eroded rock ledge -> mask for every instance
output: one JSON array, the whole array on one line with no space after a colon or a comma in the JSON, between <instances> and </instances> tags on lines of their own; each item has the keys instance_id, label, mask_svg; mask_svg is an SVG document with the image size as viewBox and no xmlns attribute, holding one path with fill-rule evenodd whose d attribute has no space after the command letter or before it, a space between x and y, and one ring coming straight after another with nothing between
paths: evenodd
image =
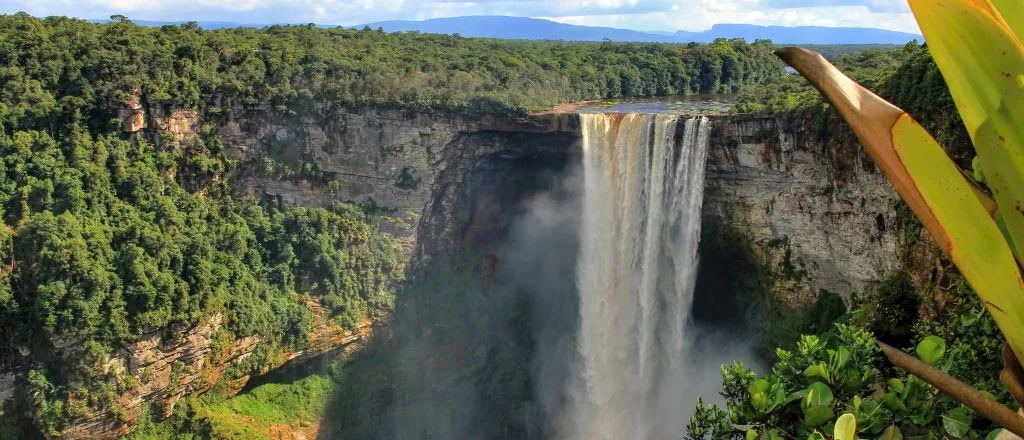
<instances>
[{"instance_id":1,"label":"eroded rock ledge","mask_svg":"<svg viewBox=\"0 0 1024 440\"><path fill-rule=\"evenodd\" d=\"M548 113L523 119L473 118L394 111L372 110L345 114L326 125L307 119L298 124L268 118L264 111L242 113L220 128L222 137L240 159L249 157L269 135L290 149L302 151L337 182L336 192L316 184L253 177L242 187L246 192L276 195L286 202L324 207L336 200L372 202L392 211L381 225L398 239L406 255L416 262L465 247L473 249L505 228L505 217L517 209L516 202L536 188L507 189L510 183L526 184L519 174L535 176L557 171L578 160L580 131L578 117L572 113ZM823 289L848 296L899 267L898 197L853 139L845 139L838 130L822 135L811 123L786 117L712 116L714 127L708 165L705 213L707 221L718 221L747 237L763 266L776 270L773 287L777 297L794 305L805 304Z\"/></svg>"}]
</instances>

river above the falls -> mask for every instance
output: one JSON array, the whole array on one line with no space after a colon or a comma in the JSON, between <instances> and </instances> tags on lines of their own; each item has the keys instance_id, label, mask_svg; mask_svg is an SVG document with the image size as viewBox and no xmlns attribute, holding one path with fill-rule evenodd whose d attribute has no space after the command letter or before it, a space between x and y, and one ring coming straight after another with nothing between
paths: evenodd
<instances>
[{"instance_id":1,"label":"river above the falls","mask_svg":"<svg viewBox=\"0 0 1024 440\"><path fill-rule=\"evenodd\" d=\"M683 115L703 115L728 113L732 111L736 100L736 94L702 94L696 95L643 98L613 99L583 103L576 108L576 113L585 113L660 114Z\"/></svg>"}]
</instances>

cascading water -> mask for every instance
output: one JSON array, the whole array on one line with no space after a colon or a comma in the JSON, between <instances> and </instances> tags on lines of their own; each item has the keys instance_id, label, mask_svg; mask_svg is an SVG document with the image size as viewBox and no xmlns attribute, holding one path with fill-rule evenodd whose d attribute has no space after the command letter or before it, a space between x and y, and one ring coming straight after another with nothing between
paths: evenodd
<instances>
[{"instance_id":1,"label":"cascading water","mask_svg":"<svg viewBox=\"0 0 1024 440\"><path fill-rule=\"evenodd\" d=\"M676 137L677 116L628 114L582 114L584 187L581 244L577 273L580 300L575 384L569 392L569 404L563 437L574 440L683 438L686 412L694 399L685 392L686 330L696 275L705 160L708 146L709 124L704 116L686 120L682 136Z\"/></svg>"}]
</instances>

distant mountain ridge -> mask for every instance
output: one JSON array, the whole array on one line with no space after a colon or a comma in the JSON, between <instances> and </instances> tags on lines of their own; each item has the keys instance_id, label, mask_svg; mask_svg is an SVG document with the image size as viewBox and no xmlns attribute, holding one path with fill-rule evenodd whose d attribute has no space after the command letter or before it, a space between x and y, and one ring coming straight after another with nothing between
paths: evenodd
<instances>
[{"instance_id":1,"label":"distant mountain ridge","mask_svg":"<svg viewBox=\"0 0 1024 440\"><path fill-rule=\"evenodd\" d=\"M388 32L402 32L415 31L427 33L456 34L466 37L512 39L579 41L602 41L606 39L619 42L707 43L719 38L743 38L751 42L758 39L768 39L777 44L904 44L913 40L923 41L922 35L872 28L799 26L793 27L740 24L717 24L707 31L649 32L606 27L573 25L542 19L507 16L462 16L460 17L438 18L419 21L385 21L369 23L350 27L361 28L368 26L374 29L381 28ZM214 29L236 27L264 27L270 24L247 24L217 21L199 21L199 25L205 29ZM136 20L136 24L147 26L157 26L186 23ZM110 20L93 20L97 22L106 22Z\"/></svg>"},{"instance_id":2,"label":"distant mountain ridge","mask_svg":"<svg viewBox=\"0 0 1024 440\"><path fill-rule=\"evenodd\" d=\"M716 24L710 30L698 32L679 31L675 33L649 32L603 27L573 25L541 19L503 16L465 16L415 21L385 21L365 24L357 27L368 26L375 29L379 27L389 32L418 31L428 33L460 34L465 37L548 40L587 41L601 41L605 39L616 41L681 43L697 42L706 43L719 38L744 38L748 40L769 39L778 44L904 44L913 40L923 41L922 35L871 28L799 26L795 27L750 25L746 24Z\"/></svg>"}]
</instances>

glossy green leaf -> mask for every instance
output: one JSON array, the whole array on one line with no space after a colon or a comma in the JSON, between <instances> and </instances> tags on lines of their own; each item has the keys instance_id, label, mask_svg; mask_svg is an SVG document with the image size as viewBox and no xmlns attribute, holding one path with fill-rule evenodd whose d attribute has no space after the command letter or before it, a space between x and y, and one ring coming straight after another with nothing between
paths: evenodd
<instances>
[{"instance_id":1,"label":"glossy green leaf","mask_svg":"<svg viewBox=\"0 0 1024 440\"><path fill-rule=\"evenodd\" d=\"M804 370L803 375L809 378L818 378L830 382L829 376L825 366L821 364L816 364L809 366Z\"/></svg>"},{"instance_id":2,"label":"glossy green leaf","mask_svg":"<svg viewBox=\"0 0 1024 440\"><path fill-rule=\"evenodd\" d=\"M757 440L758 436L758 435L757 431L751 428L747 430L745 436L746 440Z\"/></svg>"},{"instance_id":3,"label":"glossy green leaf","mask_svg":"<svg viewBox=\"0 0 1024 440\"><path fill-rule=\"evenodd\" d=\"M831 388L826 384L819 382L814 382L809 386L807 395L804 399L804 407L830 405L833 400L833 394Z\"/></svg>"},{"instance_id":4,"label":"glossy green leaf","mask_svg":"<svg viewBox=\"0 0 1024 440\"><path fill-rule=\"evenodd\" d=\"M944 340L936 336L932 335L922 340L916 347L916 354L922 361L930 365L935 366L940 362L945 353L946 347Z\"/></svg>"},{"instance_id":5,"label":"glossy green leaf","mask_svg":"<svg viewBox=\"0 0 1024 440\"><path fill-rule=\"evenodd\" d=\"M959 439L965 438L970 429L971 417L965 408L961 407L950 411L942 415L942 424L944 429L947 434L954 438Z\"/></svg>"},{"instance_id":6,"label":"glossy green leaf","mask_svg":"<svg viewBox=\"0 0 1024 440\"><path fill-rule=\"evenodd\" d=\"M902 433L896 425L889 425L882 434L879 438L879 440L903 440Z\"/></svg>"},{"instance_id":7,"label":"glossy green leaf","mask_svg":"<svg viewBox=\"0 0 1024 440\"><path fill-rule=\"evenodd\" d=\"M839 347L835 352L835 364L834 368L838 371L847 365L851 358L851 354L849 350L845 347Z\"/></svg>"},{"instance_id":8,"label":"glossy green leaf","mask_svg":"<svg viewBox=\"0 0 1024 440\"><path fill-rule=\"evenodd\" d=\"M849 413L846 413L839 417L839 418L836 422L834 430L834 436L835 440L854 440L856 435L856 429L857 421L854 415Z\"/></svg>"},{"instance_id":9,"label":"glossy green leaf","mask_svg":"<svg viewBox=\"0 0 1024 440\"><path fill-rule=\"evenodd\" d=\"M813 406L804 408L804 424L809 427L818 427L832 419L835 415L831 406Z\"/></svg>"},{"instance_id":10,"label":"glossy green leaf","mask_svg":"<svg viewBox=\"0 0 1024 440\"><path fill-rule=\"evenodd\" d=\"M761 413L765 412L769 407L768 399L766 394L762 392L757 392L750 395L751 399L751 403L755 410Z\"/></svg>"},{"instance_id":11,"label":"glossy green leaf","mask_svg":"<svg viewBox=\"0 0 1024 440\"><path fill-rule=\"evenodd\" d=\"M887 384L890 390L898 394L903 394L906 388L901 380L894 378L892 378L887 381Z\"/></svg>"},{"instance_id":12,"label":"glossy green leaf","mask_svg":"<svg viewBox=\"0 0 1024 440\"><path fill-rule=\"evenodd\" d=\"M902 399L895 393L890 391L884 395L882 400L884 405L892 411L898 413L905 413L909 410L906 405Z\"/></svg>"}]
</instances>

